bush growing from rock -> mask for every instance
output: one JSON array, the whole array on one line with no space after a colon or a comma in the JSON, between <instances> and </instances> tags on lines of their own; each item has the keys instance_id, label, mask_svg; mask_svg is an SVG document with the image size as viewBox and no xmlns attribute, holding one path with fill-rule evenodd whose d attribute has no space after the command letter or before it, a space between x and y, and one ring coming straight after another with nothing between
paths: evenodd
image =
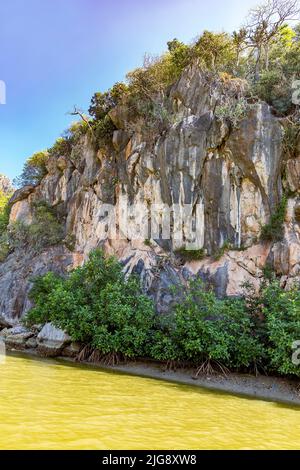
<instances>
[{"instance_id":1,"label":"bush growing from rock","mask_svg":"<svg viewBox=\"0 0 300 470\"><path fill-rule=\"evenodd\" d=\"M284 235L284 223L287 205L287 198L284 196L281 201L274 213L272 213L270 218L270 222L262 227L261 232L261 240L272 241L276 242L282 240Z\"/></svg>"},{"instance_id":2,"label":"bush growing from rock","mask_svg":"<svg viewBox=\"0 0 300 470\"><path fill-rule=\"evenodd\" d=\"M8 227L8 237L10 246L12 249L27 248L29 247L37 252L39 252L46 247L53 246L63 241L64 235L64 230L62 225L58 219L54 209L44 201L40 201L33 205L33 220L29 225L22 222L15 222Z\"/></svg>"}]
</instances>

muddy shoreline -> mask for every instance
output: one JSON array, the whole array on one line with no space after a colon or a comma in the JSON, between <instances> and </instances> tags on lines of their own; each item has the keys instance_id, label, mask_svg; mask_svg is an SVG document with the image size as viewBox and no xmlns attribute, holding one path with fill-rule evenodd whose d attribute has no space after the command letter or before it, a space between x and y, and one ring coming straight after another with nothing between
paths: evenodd
<instances>
[{"instance_id":1,"label":"muddy shoreline","mask_svg":"<svg viewBox=\"0 0 300 470\"><path fill-rule=\"evenodd\" d=\"M290 379L260 375L256 377L251 375L231 373L226 376L221 375L201 376L195 380L193 377L194 370L190 369L179 369L176 371L165 371L163 364L146 361L134 361L114 366L105 366L101 364L88 362L78 362L73 358L64 356L60 356L53 358L45 358L39 354L37 350L33 349L19 350L12 348L8 348L7 353L13 355L26 356L41 360L52 360L71 365L75 365L83 367L97 368L101 370L122 373L134 376L150 378L172 382L239 396L247 398L263 400L300 407L300 381Z\"/></svg>"}]
</instances>

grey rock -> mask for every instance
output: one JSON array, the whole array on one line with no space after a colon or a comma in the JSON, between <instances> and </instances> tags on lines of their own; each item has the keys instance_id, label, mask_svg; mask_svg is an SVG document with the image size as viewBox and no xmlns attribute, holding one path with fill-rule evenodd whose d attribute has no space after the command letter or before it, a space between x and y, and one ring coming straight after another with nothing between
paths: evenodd
<instances>
[{"instance_id":1,"label":"grey rock","mask_svg":"<svg viewBox=\"0 0 300 470\"><path fill-rule=\"evenodd\" d=\"M26 344L29 338L31 338L34 334L33 332L21 326L17 326L10 329L7 329L3 334L3 336L6 346L10 349L22 350L26 348Z\"/></svg>"},{"instance_id":2,"label":"grey rock","mask_svg":"<svg viewBox=\"0 0 300 470\"><path fill-rule=\"evenodd\" d=\"M46 323L40 332L37 337L37 345L39 353L44 356L53 357L60 355L60 354L66 345L71 342L71 338L63 331L57 328L50 323Z\"/></svg>"},{"instance_id":3,"label":"grey rock","mask_svg":"<svg viewBox=\"0 0 300 470\"><path fill-rule=\"evenodd\" d=\"M27 350L28 349L35 349L37 346L37 339L34 337L30 337L26 342L25 346Z\"/></svg>"},{"instance_id":4,"label":"grey rock","mask_svg":"<svg viewBox=\"0 0 300 470\"><path fill-rule=\"evenodd\" d=\"M116 151L119 152L123 150L126 146L128 143L130 139L130 137L125 131L121 130L115 130L113 136L113 145Z\"/></svg>"},{"instance_id":5,"label":"grey rock","mask_svg":"<svg viewBox=\"0 0 300 470\"><path fill-rule=\"evenodd\" d=\"M31 185L27 185L16 191L15 192L11 198L9 202L10 205L12 205L19 201L26 199L27 199L30 194L35 190L35 186Z\"/></svg>"},{"instance_id":6,"label":"grey rock","mask_svg":"<svg viewBox=\"0 0 300 470\"><path fill-rule=\"evenodd\" d=\"M82 346L80 343L76 342L72 342L72 343L66 346L62 351L61 355L65 357L74 358L76 358L80 352L81 348L82 350Z\"/></svg>"}]
</instances>

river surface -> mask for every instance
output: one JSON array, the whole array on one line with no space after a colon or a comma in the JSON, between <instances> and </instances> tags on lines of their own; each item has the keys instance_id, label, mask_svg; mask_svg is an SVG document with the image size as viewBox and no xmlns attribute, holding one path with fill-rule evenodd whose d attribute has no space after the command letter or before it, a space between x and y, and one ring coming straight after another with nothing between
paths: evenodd
<instances>
[{"instance_id":1,"label":"river surface","mask_svg":"<svg viewBox=\"0 0 300 470\"><path fill-rule=\"evenodd\" d=\"M190 386L110 372L51 360L42 360L16 356L7 356L5 364L0 364L0 449L188 449L300 449L300 408L234 396L205 390Z\"/></svg>"}]
</instances>

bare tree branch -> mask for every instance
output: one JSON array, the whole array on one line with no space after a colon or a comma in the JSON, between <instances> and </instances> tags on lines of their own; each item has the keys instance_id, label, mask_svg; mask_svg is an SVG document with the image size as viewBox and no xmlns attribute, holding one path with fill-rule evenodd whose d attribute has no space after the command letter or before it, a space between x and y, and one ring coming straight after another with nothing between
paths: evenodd
<instances>
[{"instance_id":1,"label":"bare tree branch","mask_svg":"<svg viewBox=\"0 0 300 470\"><path fill-rule=\"evenodd\" d=\"M250 10L246 26L248 43L256 50L256 79L259 79L260 65L263 49L265 52L265 66L268 71L269 63L269 51L271 42L278 33L283 25L287 22L299 19L300 9L299 0L267 0L266 2Z\"/></svg>"},{"instance_id":2,"label":"bare tree branch","mask_svg":"<svg viewBox=\"0 0 300 470\"><path fill-rule=\"evenodd\" d=\"M75 106L74 107L73 111L69 113L70 115L75 116L75 115L80 117L87 125L93 136L94 138L94 131L90 123L88 118L86 116L83 111Z\"/></svg>"}]
</instances>

